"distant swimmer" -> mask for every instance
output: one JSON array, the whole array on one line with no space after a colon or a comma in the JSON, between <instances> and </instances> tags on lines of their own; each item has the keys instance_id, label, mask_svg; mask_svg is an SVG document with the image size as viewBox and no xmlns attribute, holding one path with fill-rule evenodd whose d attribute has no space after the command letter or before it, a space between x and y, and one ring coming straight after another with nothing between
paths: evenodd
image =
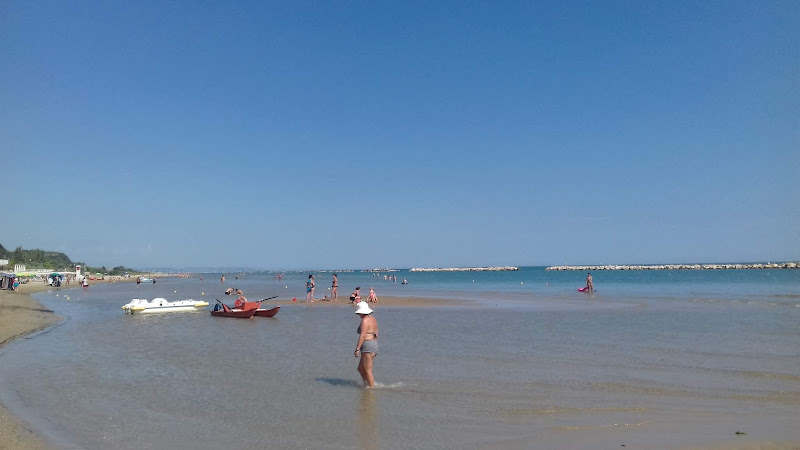
<instances>
[{"instance_id":1,"label":"distant swimmer","mask_svg":"<svg viewBox=\"0 0 800 450\"><path fill-rule=\"evenodd\" d=\"M378 327L376 319L372 316L373 310L366 303L360 302L355 313L360 316L361 322L357 330L359 336L356 348L354 352L355 357L361 357L358 366L358 371L362 378L365 387L374 387L375 383L373 373L373 361L378 352Z\"/></svg>"},{"instance_id":2,"label":"distant swimmer","mask_svg":"<svg viewBox=\"0 0 800 450\"><path fill-rule=\"evenodd\" d=\"M224 284L225 282L225 277L224 273L221 277L221 284Z\"/></svg>"},{"instance_id":3,"label":"distant swimmer","mask_svg":"<svg viewBox=\"0 0 800 450\"><path fill-rule=\"evenodd\" d=\"M404 285L405 285L409 284L406 278L403 278L403 280L401 284Z\"/></svg>"},{"instance_id":4,"label":"distant swimmer","mask_svg":"<svg viewBox=\"0 0 800 450\"><path fill-rule=\"evenodd\" d=\"M593 281L591 274L592 273L587 273L586 282L586 287L589 293L594 292Z\"/></svg>"}]
</instances>

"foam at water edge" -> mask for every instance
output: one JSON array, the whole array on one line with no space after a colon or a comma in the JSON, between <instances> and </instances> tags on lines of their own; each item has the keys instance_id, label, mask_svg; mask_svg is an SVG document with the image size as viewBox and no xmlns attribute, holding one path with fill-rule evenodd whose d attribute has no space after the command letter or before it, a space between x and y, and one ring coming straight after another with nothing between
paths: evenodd
<instances>
[{"instance_id":1,"label":"foam at water edge","mask_svg":"<svg viewBox=\"0 0 800 450\"><path fill-rule=\"evenodd\" d=\"M406 383L401 382L391 383L386 384L382 383L376 382L374 387L370 389L395 389L402 388L407 386Z\"/></svg>"}]
</instances>

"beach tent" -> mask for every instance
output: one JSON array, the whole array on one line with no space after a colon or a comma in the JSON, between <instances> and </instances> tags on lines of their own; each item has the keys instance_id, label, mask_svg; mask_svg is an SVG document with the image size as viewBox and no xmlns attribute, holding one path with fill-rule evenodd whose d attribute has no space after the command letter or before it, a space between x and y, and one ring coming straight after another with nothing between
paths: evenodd
<instances>
[{"instance_id":1,"label":"beach tent","mask_svg":"<svg viewBox=\"0 0 800 450\"><path fill-rule=\"evenodd\" d=\"M4 289L11 290L13 289L13 280L17 275L13 273L0 273L0 289Z\"/></svg>"}]
</instances>

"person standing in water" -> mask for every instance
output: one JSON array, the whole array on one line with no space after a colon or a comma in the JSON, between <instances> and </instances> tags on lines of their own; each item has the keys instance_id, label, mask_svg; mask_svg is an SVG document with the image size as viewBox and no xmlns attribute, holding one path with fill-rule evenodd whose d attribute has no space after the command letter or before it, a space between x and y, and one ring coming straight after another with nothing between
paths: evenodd
<instances>
[{"instance_id":1,"label":"person standing in water","mask_svg":"<svg viewBox=\"0 0 800 450\"><path fill-rule=\"evenodd\" d=\"M591 274L592 273L587 273L586 282L586 286L588 290L590 293L594 292L593 281Z\"/></svg>"},{"instance_id":2,"label":"person standing in water","mask_svg":"<svg viewBox=\"0 0 800 450\"><path fill-rule=\"evenodd\" d=\"M336 273L334 273L333 276L332 280L331 295L331 301L337 301L338 293L338 277Z\"/></svg>"},{"instance_id":3,"label":"person standing in water","mask_svg":"<svg viewBox=\"0 0 800 450\"><path fill-rule=\"evenodd\" d=\"M306 302L313 302L313 293L315 285L313 277L313 275L309 275L308 277L307 284L307 291Z\"/></svg>"},{"instance_id":4,"label":"person standing in water","mask_svg":"<svg viewBox=\"0 0 800 450\"><path fill-rule=\"evenodd\" d=\"M378 327L376 319L372 316L373 310L368 306L366 302L360 302L355 313L360 316L361 320L360 324L357 330L359 336L356 348L354 352L355 357L361 357L358 366L358 371L362 378L365 387L374 387L375 383L373 373L373 361L378 352Z\"/></svg>"}]
</instances>

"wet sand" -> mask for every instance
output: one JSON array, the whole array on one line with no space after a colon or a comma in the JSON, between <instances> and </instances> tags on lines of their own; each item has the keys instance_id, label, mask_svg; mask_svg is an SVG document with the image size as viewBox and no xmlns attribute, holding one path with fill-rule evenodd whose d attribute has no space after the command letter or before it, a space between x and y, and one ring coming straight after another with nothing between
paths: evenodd
<instances>
[{"instance_id":1,"label":"wet sand","mask_svg":"<svg viewBox=\"0 0 800 450\"><path fill-rule=\"evenodd\" d=\"M51 326L59 322L61 318L35 301L29 294L50 289L45 283L21 285L19 292L0 290L0 346L5 345L14 340L26 335ZM4 405L0 404L0 447L11 449L41 449L50 448L44 441L30 430L25 423L10 413Z\"/></svg>"},{"instance_id":2,"label":"wet sand","mask_svg":"<svg viewBox=\"0 0 800 450\"><path fill-rule=\"evenodd\" d=\"M58 288L54 288L42 282L31 282L20 286L18 291L0 290L0 346L6 345L14 340L47 328L61 322L61 317L45 308L34 299L31 294L53 289L64 290L80 288L76 282ZM0 402L0 449L15 449L28 450L53 448L38 436L21 420L12 414L4 405ZM110 280L90 280L89 284L108 283ZM115 277L114 282L121 281L129 281L130 279L119 279Z\"/></svg>"}]
</instances>

